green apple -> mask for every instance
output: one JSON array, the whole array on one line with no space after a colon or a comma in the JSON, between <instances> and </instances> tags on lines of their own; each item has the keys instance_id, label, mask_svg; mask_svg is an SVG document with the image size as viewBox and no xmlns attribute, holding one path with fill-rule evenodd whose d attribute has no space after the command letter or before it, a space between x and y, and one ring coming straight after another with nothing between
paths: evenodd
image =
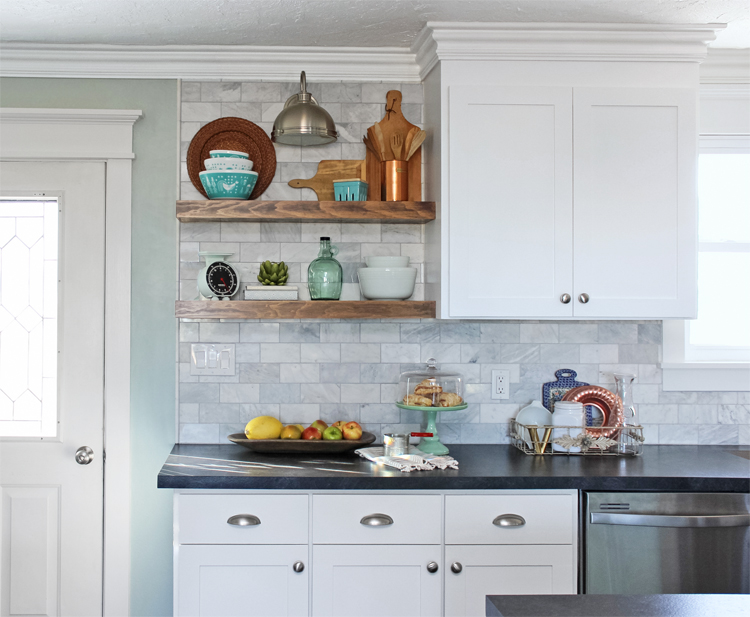
<instances>
[{"instance_id":1,"label":"green apple","mask_svg":"<svg viewBox=\"0 0 750 617\"><path fill-rule=\"evenodd\" d=\"M341 430L334 426L332 426L325 429L323 433L323 440L339 440L343 439L343 435Z\"/></svg>"}]
</instances>

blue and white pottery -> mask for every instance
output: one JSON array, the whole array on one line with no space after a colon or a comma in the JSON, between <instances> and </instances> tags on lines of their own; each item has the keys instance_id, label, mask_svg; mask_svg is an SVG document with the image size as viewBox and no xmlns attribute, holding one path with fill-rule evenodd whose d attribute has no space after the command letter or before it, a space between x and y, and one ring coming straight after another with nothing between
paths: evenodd
<instances>
[{"instance_id":1,"label":"blue and white pottery","mask_svg":"<svg viewBox=\"0 0 750 617\"><path fill-rule=\"evenodd\" d=\"M205 169L211 171L218 171L222 170L231 171L251 171L253 166L253 160L231 157L218 157L204 160Z\"/></svg>"},{"instance_id":2,"label":"blue and white pottery","mask_svg":"<svg viewBox=\"0 0 750 617\"><path fill-rule=\"evenodd\" d=\"M247 200L256 183L258 176L258 172L248 171L203 171L198 174L209 199L232 199Z\"/></svg>"},{"instance_id":3,"label":"blue and white pottery","mask_svg":"<svg viewBox=\"0 0 750 617\"><path fill-rule=\"evenodd\" d=\"M559 400L570 390L577 387L591 385L584 382L576 381L577 373L570 369L560 369L555 372L556 381L544 383L542 387L543 392L542 397L543 404L550 412L554 411L554 403ZM592 426L593 419L591 406L585 406L586 420L586 426Z\"/></svg>"},{"instance_id":4,"label":"blue and white pottery","mask_svg":"<svg viewBox=\"0 0 750 617\"><path fill-rule=\"evenodd\" d=\"M210 150L209 154L211 158L220 158L224 157L233 158L239 158L248 159L250 154L243 152L239 151L223 150Z\"/></svg>"}]
</instances>

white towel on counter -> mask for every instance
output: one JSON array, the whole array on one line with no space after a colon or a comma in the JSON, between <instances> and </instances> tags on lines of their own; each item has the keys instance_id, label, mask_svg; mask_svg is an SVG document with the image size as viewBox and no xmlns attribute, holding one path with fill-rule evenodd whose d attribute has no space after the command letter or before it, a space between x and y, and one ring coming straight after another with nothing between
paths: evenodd
<instances>
[{"instance_id":1,"label":"white towel on counter","mask_svg":"<svg viewBox=\"0 0 750 617\"><path fill-rule=\"evenodd\" d=\"M384 456L384 446L358 449L354 452L374 463L396 468L403 472L407 472L423 470L446 469L458 469L458 461L450 456L444 455L443 456L425 453L419 450L414 446L410 446L409 450L409 454L395 457L388 457Z\"/></svg>"}]
</instances>

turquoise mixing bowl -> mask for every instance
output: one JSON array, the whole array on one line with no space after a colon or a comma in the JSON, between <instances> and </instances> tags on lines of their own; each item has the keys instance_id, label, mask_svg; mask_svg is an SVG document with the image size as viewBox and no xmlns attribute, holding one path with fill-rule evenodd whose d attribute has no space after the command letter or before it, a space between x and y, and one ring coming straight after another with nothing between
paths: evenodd
<instances>
[{"instance_id":1,"label":"turquoise mixing bowl","mask_svg":"<svg viewBox=\"0 0 750 617\"><path fill-rule=\"evenodd\" d=\"M198 174L209 199L233 199L246 200L252 192L258 177L258 173L253 171L230 171L222 170L220 171L203 171Z\"/></svg>"}]
</instances>

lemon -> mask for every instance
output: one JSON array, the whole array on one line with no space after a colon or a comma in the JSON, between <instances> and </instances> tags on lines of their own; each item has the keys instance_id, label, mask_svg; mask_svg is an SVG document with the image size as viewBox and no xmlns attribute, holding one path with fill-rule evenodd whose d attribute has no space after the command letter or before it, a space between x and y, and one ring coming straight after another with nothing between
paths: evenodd
<instances>
[{"instance_id":1,"label":"lemon","mask_svg":"<svg viewBox=\"0 0 750 617\"><path fill-rule=\"evenodd\" d=\"M245 427L245 434L248 439L278 439L283 427L282 423L276 418L269 416L260 416L251 420Z\"/></svg>"}]
</instances>

